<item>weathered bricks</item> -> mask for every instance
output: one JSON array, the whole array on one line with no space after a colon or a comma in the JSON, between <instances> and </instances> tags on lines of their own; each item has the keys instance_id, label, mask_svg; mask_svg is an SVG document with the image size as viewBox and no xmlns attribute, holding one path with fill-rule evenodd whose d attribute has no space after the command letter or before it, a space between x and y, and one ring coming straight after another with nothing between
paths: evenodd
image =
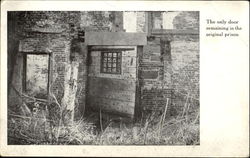
<instances>
[{"instance_id":1,"label":"weathered bricks","mask_svg":"<svg viewBox=\"0 0 250 158\"><path fill-rule=\"evenodd\" d=\"M147 45L143 47L143 52L141 57L138 62L138 78L140 82L141 104L145 109L156 108L160 109L165 106L167 97L171 99L171 104L177 107L181 107L185 101L186 96L176 92L180 91L185 94L190 93L190 97L200 100L199 99L199 35L191 34L175 34L155 35L151 34L147 39ZM36 11L34 12L20 12L17 20L18 28L16 33L21 42L19 50L29 52L52 52L53 66L53 76L54 82L52 87L52 91L57 94L58 98L62 98L62 83L64 82L65 68L65 64L70 61L71 45L71 41L78 37L78 31L86 30L97 31L104 31L123 32L123 27L122 12L80 12L42 11ZM87 53L87 49L82 41L83 49L76 57L79 62L79 70L78 83L80 88L76 95L78 99L77 103L79 107L84 106L85 102L85 98L87 74L87 67L86 63ZM199 16L198 12L180 12L173 20L174 29L191 30L199 30ZM137 32L148 32L146 20L147 16L145 12L137 12ZM135 64L131 64L131 56L124 61L125 66L124 70L125 74L124 77L131 78L135 78L136 71ZM162 18L156 15L155 27L161 27L159 23ZM129 72L133 72L133 76L129 76ZM22 83L20 80L16 83ZM199 101L194 103L198 105ZM20 56L20 61L22 60Z\"/></svg>"}]
</instances>

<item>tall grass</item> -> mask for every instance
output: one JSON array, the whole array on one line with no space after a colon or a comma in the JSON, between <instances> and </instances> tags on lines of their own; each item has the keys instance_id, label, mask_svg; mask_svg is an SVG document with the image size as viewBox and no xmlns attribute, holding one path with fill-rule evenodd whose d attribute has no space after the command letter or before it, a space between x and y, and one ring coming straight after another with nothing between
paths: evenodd
<instances>
[{"instance_id":1,"label":"tall grass","mask_svg":"<svg viewBox=\"0 0 250 158\"><path fill-rule=\"evenodd\" d=\"M161 115L161 116L157 118L149 116L143 123L138 125L134 125L123 123L119 126L115 125L115 123L112 127L112 124L107 127L101 135L101 139L99 144L108 145L131 145L135 144L140 145L199 145L199 124L198 120L199 116L198 113L193 113L188 116L186 115L182 117L174 117L168 120L162 119L166 116L166 112Z\"/></svg>"},{"instance_id":2,"label":"tall grass","mask_svg":"<svg viewBox=\"0 0 250 158\"><path fill-rule=\"evenodd\" d=\"M9 111L8 126L8 144L47 144L56 145L60 144L67 145L74 144L111 145L135 145L133 144L142 145L199 145L199 112L188 113L186 110L189 109L184 105L184 111L177 117L167 118L166 116L168 109L168 102L164 108L164 112L158 117L154 112L147 116L145 120L138 124L127 123L123 118L104 120L102 112L97 113L96 117L97 121L95 123L92 119L82 118L73 122L73 124L69 126L64 125L61 120L60 107L54 105L55 109L52 110L53 116L48 116L48 109L44 108L36 102L33 103L37 106L37 110L32 111L30 115L23 115L17 114L13 111ZM59 112L59 114L55 112Z\"/></svg>"}]
</instances>

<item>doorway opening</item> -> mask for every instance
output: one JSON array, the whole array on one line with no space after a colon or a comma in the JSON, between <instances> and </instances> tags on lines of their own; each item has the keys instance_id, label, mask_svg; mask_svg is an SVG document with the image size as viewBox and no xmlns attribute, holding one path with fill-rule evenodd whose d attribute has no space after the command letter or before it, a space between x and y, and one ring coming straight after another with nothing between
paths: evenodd
<instances>
[{"instance_id":1,"label":"doorway opening","mask_svg":"<svg viewBox=\"0 0 250 158\"><path fill-rule=\"evenodd\" d=\"M25 54L24 55L23 74L23 92L24 92L30 96L37 98L43 99L47 99L48 98L50 82L49 83L50 77L50 55L46 53L27 53Z\"/></svg>"}]
</instances>

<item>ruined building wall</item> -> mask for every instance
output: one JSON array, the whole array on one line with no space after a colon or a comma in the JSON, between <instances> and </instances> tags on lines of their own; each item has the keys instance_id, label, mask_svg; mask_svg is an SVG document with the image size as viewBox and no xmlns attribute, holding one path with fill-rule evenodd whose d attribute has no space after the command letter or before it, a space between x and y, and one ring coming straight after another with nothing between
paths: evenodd
<instances>
[{"instance_id":1,"label":"ruined building wall","mask_svg":"<svg viewBox=\"0 0 250 158\"><path fill-rule=\"evenodd\" d=\"M160 110L165 107L167 98L171 98L171 104L170 108L180 111L183 107L187 97L189 98L188 104L194 104L199 105L199 37L198 33L199 29L199 12L179 12L174 15L172 23L173 30L183 30L179 32L171 31L157 33L149 29L149 24L153 24L155 20L150 21L148 12L136 12L136 32L148 32L147 45L140 47L143 52L139 54L138 69L139 88L140 104L141 111L150 111L156 109ZM21 52L46 52L51 54L52 63L51 67L53 76L51 89L60 102L63 96L66 66L70 63L76 60L79 64L78 68L77 91L76 109L84 111L86 98L87 64L87 55L88 49L83 40L79 39L78 31L100 31L119 32L124 31L123 24L123 16L122 12L61 12L57 11L53 12L37 12L19 12L16 16L17 23L12 30L18 30L12 34L10 39L18 39L12 44L19 50L9 49L9 51L18 52L17 58L12 82L19 91L22 91L23 56ZM157 15L157 28L163 18ZM15 95L8 95L12 98L16 98ZM126 65L123 66L128 69ZM20 41L19 45L17 41ZM15 99L9 99L10 101Z\"/></svg>"},{"instance_id":2,"label":"ruined building wall","mask_svg":"<svg viewBox=\"0 0 250 158\"><path fill-rule=\"evenodd\" d=\"M124 31L123 28L123 14L122 12L114 11L89 11L87 12L81 12L80 15L81 16L80 23L80 28L85 30L88 31L95 31L99 32L102 31L115 32Z\"/></svg>"},{"instance_id":3,"label":"ruined building wall","mask_svg":"<svg viewBox=\"0 0 250 158\"><path fill-rule=\"evenodd\" d=\"M199 36L197 35L185 35L177 36L178 35L174 36L175 40L171 42L172 68L173 73L172 77L173 89L175 90L173 94L173 102L179 112L183 105L186 101L188 105L191 105L189 110L198 110L199 108Z\"/></svg>"},{"instance_id":4,"label":"ruined building wall","mask_svg":"<svg viewBox=\"0 0 250 158\"><path fill-rule=\"evenodd\" d=\"M200 60L200 56L199 33L198 35L199 29L199 12L180 12L173 20L174 27L177 29L187 30L187 32L180 35L174 35L173 38L174 39L171 43L172 70L173 72L172 78L173 88L175 90L173 94L173 103L177 111L183 111L183 106L187 106L190 112L199 110L199 80L199 76L200 72L199 69ZM192 29L196 31L196 33L191 33Z\"/></svg>"},{"instance_id":5,"label":"ruined building wall","mask_svg":"<svg viewBox=\"0 0 250 158\"><path fill-rule=\"evenodd\" d=\"M55 71L54 75L59 76L57 79L58 81L59 79L63 80L63 77L60 78L60 74L59 69L61 62L59 61L65 62L69 53L65 51L67 51L66 46L68 41L66 32L64 32L64 35L58 34L58 32L61 33L63 27L67 27L67 25L62 25L64 19L58 19L58 14L56 13L52 14L48 12L9 12L9 14L15 14L17 22L16 28L15 29L19 31L15 33L18 37L19 45L15 46L18 48L17 53L18 59L16 60L15 71L19 73L14 73L13 80L18 79L19 82L12 82L17 89L21 92L24 90L22 88L24 83L23 81L25 76L23 68L25 53L48 53L52 50L54 52L52 58L57 61L53 63L56 65L54 71ZM10 92L13 89L9 89ZM21 83L17 85L16 83Z\"/></svg>"},{"instance_id":6,"label":"ruined building wall","mask_svg":"<svg viewBox=\"0 0 250 158\"><path fill-rule=\"evenodd\" d=\"M19 47L19 52L32 53L37 53L37 54L45 52L46 53L50 53L52 62L51 69L53 76L51 76L52 82L51 88L52 92L57 98L60 101L62 97L63 93L65 65L70 62L70 56L71 40L77 35L74 31L78 25L74 25L79 21L78 17L79 17L77 12L70 13L58 12L22 12L19 17L20 22L25 22L20 25L23 34L21 37Z\"/></svg>"},{"instance_id":7,"label":"ruined building wall","mask_svg":"<svg viewBox=\"0 0 250 158\"><path fill-rule=\"evenodd\" d=\"M23 58L25 53L49 53L52 61L50 66L51 74L51 91L56 97L60 104L64 93L64 85L66 68L72 61L72 56L74 56L73 60L77 60L79 65L78 67L77 92L76 109L84 110L85 102L85 98L86 87L85 83L87 79L86 73L87 73L86 63L87 53L87 46L84 45L84 40L79 40L78 32L86 30L90 28L101 31L105 30L110 31L117 31L121 29L122 21L117 18L113 12L102 12L96 15L92 12L72 12L52 11L44 12L36 11L32 12L13 12L8 14L16 19L16 25L10 30L11 38L16 37L17 45L9 43L18 50L9 50L18 52L17 55L16 64L12 82L14 86L19 92L23 91ZM9 104L12 104L10 100L17 100L12 98L18 98L13 90L9 89L11 95L9 95Z\"/></svg>"},{"instance_id":8,"label":"ruined building wall","mask_svg":"<svg viewBox=\"0 0 250 158\"><path fill-rule=\"evenodd\" d=\"M178 13L175 17L172 22L173 24L174 29L189 30L199 30L199 12L195 11L180 11L182 12L178 12Z\"/></svg>"},{"instance_id":9,"label":"ruined building wall","mask_svg":"<svg viewBox=\"0 0 250 158\"><path fill-rule=\"evenodd\" d=\"M141 85L141 106L143 111L163 110L169 97L170 101L168 115L176 115L181 113L185 105L190 105L190 111L199 109L199 37L198 33L199 27L199 12L176 12L172 18L171 16L172 22L172 30L165 31L163 30L152 30L151 36L148 36L148 44L143 47L143 53L141 58L139 67L140 75L139 77ZM156 23L153 18L157 16L157 23L152 25L161 25L163 19L158 12L156 16L152 15L151 23ZM179 30L181 31L174 31Z\"/></svg>"},{"instance_id":10,"label":"ruined building wall","mask_svg":"<svg viewBox=\"0 0 250 158\"><path fill-rule=\"evenodd\" d=\"M168 55L163 51L165 50L161 47L162 43L162 39L160 37L156 37L152 36L153 37L148 37L148 41L147 45L143 48L143 53L142 58L141 58L139 67L140 75L139 77L141 85L141 103L143 110L147 111L158 110L162 110L166 104L166 100L167 98L171 98L171 77L170 75L166 76L164 76L164 66L163 55Z\"/></svg>"}]
</instances>

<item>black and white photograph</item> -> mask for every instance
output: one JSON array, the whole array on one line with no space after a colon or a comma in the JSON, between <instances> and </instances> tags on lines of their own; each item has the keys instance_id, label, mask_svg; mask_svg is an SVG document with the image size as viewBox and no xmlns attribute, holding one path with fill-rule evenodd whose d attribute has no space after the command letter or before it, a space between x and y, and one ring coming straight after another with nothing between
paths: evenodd
<instances>
[{"instance_id":1,"label":"black and white photograph","mask_svg":"<svg viewBox=\"0 0 250 158\"><path fill-rule=\"evenodd\" d=\"M24 157L108 157L249 157L249 3L245 1L191 1L139 0L133 1L113 0L109 1L61 0L5 0L1 2L0 19L1 31L0 61L0 156L13 157L19 156Z\"/></svg>"},{"instance_id":2,"label":"black and white photograph","mask_svg":"<svg viewBox=\"0 0 250 158\"><path fill-rule=\"evenodd\" d=\"M199 90L199 11L8 11L7 19L8 33L8 122L8 145L15 145L200 145L200 127L199 123L200 113Z\"/></svg>"}]
</instances>

